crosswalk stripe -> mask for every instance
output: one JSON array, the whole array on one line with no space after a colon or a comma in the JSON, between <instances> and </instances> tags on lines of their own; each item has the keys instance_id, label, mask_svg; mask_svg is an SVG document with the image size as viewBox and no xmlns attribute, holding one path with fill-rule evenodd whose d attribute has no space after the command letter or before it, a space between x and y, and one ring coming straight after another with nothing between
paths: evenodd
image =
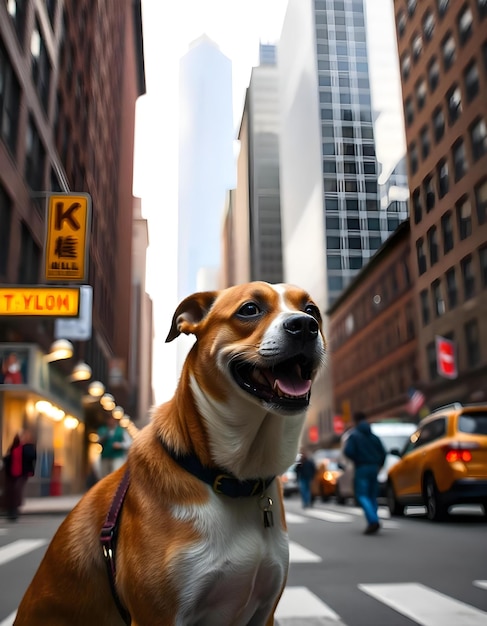
<instances>
[{"instance_id":1,"label":"crosswalk stripe","mask_svg":"<svg viewBox=\"0 0 487 626\"><path fill-rule=\"evenodd\" d=\"M290 540L289 546L290 560L291 563L299 563L320 562L322 561L321 557L300 545Z\"/></svg>"},{"instance_id":2,"label":"crosswalk stripe","mask_svg":"<svg viewBox=\"0 0 487 626\"><path fill-rule=\"evenodd\" d=\"M18 540L0 548L0 566L8 562L32 551L46 544L48 540L44 539L35 539L31 540Z\"/></svg>"},{"instance_id":3,"label":"crosswalk stripe","mask_svg":"<svg viewBox=\"0 0 487 626\"><path fill-rule=\"evenodd\" d=\"M307 522L307 520L305 517L286 511L286 519L287 523L294 524L302 524Z\"/></svg>"},{"instance_id":4,"label":"crosswalk stripe","mask_svg":"<svg viewBox=\"0 0 487 626\"><path fill-rule=\"evenodd\" d=\"M474 586L487 590L487 580L474 580L473 583Z\"/></svg>"},{"instance_id":5,"label":"crosswalk stripe","mask_svg":"<svg viewBox=\"0 0 487 626\"><path fill-rule=\"evenodd\" d=\"M7 617L4 620L0 622L0 626L12 626L17 613L17 611L15 610Z\"/></svg>"},{"instance_id":6,"label":"crosswalk stripe","mask_svg":"<svg viewBox=\"0 0 487 626\"><path fill-rule=\"evenodd\" d=\"M339 523L346 522L350 522L353 520L349 514L340 513L327 510L316 509L314 510L309 508L306 512L306 516L315 518L330 522Z\"/></svg>"},{"instance_id":7,"label":"crosswalk stripe","mask_svg":"<svg viewBox=\"0 0 487 626\"><path fill-rule=\"evenodd\" d=\"M360 584L359 588L366 593L423 626L443 626L447 624L458 624L462 626L485 626L487 618L487 613L418 583L401 583L399 584Z\"/></svg>"},{"instance_id":8,"label":"crosswalk stripe","mask_svg":"<svg viewBox=\"0 0 487 626\"><path fill-rule=\"evenodd\" d=\"M343 625L338 614L322 601L306 587L286 587L277 608L275 616L278 621L279 626L289 626L302 624L304 617L308 619L313 618L313 626L321 626L330 625L339 626Z\"/></svg>"}]
</instances>

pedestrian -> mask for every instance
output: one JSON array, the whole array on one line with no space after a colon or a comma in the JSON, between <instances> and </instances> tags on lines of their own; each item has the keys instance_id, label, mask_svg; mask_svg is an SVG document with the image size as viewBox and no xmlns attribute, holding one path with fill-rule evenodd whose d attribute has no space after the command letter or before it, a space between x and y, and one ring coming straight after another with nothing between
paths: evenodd
<instances>
[{"instance_id":1,"label":"pedestrian","mask_svg":"<svg viewBox=\"0 0 487 626\"><path fill-rule=\"evenodd\" d=\"M107 424L99 428L98 433L98 441L102 447L100 469L101 477L104 477L122 466L126 459L127 451L131 444L131 440L125 430L120 424L118 420L110 416Z\"/></svg>"},{"instance_id":2,"label":"pedestrian","mask_svg":"<svg viewBox=\"0 0 487 626\"><path fill-rule=\"evenodd\" d=\"M378 474L385 461L386 452L380 439L372 433L371 428L363 412L356 412L353 416L355 427L347 438L343 454L353 461L355 467L354 480L354 486L355 498L363 510L368 525L363 534L374 534L379 530L380 526L378 515L378 494L379 490L378 479Z\"/></svg>"},{"instance_id":3,"label":"pedestrian","mask_svg":"<svg viewBox=\"0 0 487 626\"><path fill-rule=\"evenodd\" d=\"M309 508L312 504L311 485L316 473L316 466L313 459L307 455L307 453L303 450L296 466L296 471L303 508Z\"/></svg>"},{"instance_id":4,"label":"pedestrian","mask_svg":"<svg viewBox=\"0 0 487 626\"><path fill-rule=\"evenodd\" d=\"M5 356L1 367L0 378L0 383L5 384L21 384L24 382L20 363L17 355L14 351Z\"/></svg>"},{"instance_id":5,"label":"pedestrian","mask_svg":"<svg viewBox=\"0 0 487 626\"><path fill-rule=\"evenodd\" d=\"M36 448L30 431L26 429L19 434L15 435L13 441L4 458L5 478L5 500L8 519L13 521L17 520L19 512L19 507L23 502L23 496L25 485L29 477L34 475L36 456Z\"/></svg>"}]
</instances>

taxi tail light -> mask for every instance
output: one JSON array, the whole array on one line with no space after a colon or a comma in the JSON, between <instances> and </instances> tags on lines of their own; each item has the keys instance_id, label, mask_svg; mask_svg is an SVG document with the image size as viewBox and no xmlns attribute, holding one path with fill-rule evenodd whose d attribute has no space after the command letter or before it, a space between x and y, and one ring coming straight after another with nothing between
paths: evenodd
<instances>
[{"instance_id":1,"label":"taxi tail light","mask_svg":"<svg viewBox=\"0 0 487 626\"><path fill-rule=\"evenodd\" d=\"M459 461L468 462L472 460L472 450L477 448L480 446L476 443L464 442L454 442L445 448L446 452L446 458L447 462L451 463Z\"/></svg>"}]
</instances>

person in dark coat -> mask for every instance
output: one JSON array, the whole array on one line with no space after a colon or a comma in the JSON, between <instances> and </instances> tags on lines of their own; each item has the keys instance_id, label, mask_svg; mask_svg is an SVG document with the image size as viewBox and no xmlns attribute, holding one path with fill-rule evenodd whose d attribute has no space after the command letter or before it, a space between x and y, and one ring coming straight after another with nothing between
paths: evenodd
<instances>
[{"instance_id":1,"label":"person in dark coat","mask_svg":"<svg viewBox=\"0 0 487 626\"><path fill-rule=\"evenodd\" d=\"M4 459L5 479L5 500L8 518L13 521L17 520L19 512L18 510L23 501L23 493L25 485L29 477L34 475L36 456L36 448L29 430L25 430L20 434L15 435L12 443Z\"/></svg>"},{"instance_id":2,"label":"person in dark coat","mask_svg":"<svg viewBox=\"0 0 487 626\"><path fill-rule=\"evenodd\" d=\"M353 461L355 466L354 481L355 497L364 512L368 525L363 534L374 534L379 530L380 526L378 515L378 504L377 500L379 491L378 474L385 461L386 452L380 439L372 433L370 425L367 421L364 413L356 412L353 417L355 427L347 439L344 450L344 454Z\"/></svg>"},{"instance_id":3,"label":"person in dark coat","mask_svg":"<svg viewBox=\"0 0 487 626\"><path fill-rule=\"evenodd\" d=\"M316 472L316 466L312 458L307 456L306 452L303 451L299 461L296 466L296 471L303 508L307 508L312 505L311 484Z\"/></svg>"}]
</instances>

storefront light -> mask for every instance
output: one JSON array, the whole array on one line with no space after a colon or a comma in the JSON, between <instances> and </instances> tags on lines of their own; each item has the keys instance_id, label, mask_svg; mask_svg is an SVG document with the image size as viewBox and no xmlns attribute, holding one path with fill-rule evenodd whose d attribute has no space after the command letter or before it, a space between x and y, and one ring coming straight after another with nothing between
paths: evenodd
<instances>
[{"instance_id":1,"label":"storefront light","mask_svg":"<svg viewBox=\"0 0 487 626\"><path fill-rule=\"evenodd\" d=\"M115 406L112 410L112 415L115 419L119 420L124 416L125 412L122 406Z\"/></svg>"},{"instance_id":2,"label":"storefront light","mask_svg":"<svg viewBox=\"0 0 487 626\"><path fill-rule=\"evenodd\" d=\"M64 419L64 424L65 428L69 430L73 430L76 429L79 424L79 420L71 415L67 415Z\"/></svg>"},{"instance_id":3,"label":"storefront light","mask_svg":"<svg viewBox=\"0 0 487 626\"><path fill-rule=\"evenodd\" d=\"M52 408L52 404L49 402L45 400L40 400L36 402L35 407L36 411L39 413L45 414L49 414Z\"/></svg>"},{"instance_id":4,"label":"storefront light","mask_svg":"<svg viewBox=\"0 0 487 626\"><path fill-rule=\"evenodd\" d=\"M101 397L100 402L102 406L106 411L110 411L115 408L115 400L113 396L113 395L106 393Z\"/></svg>"},{"instance_id":5,"label":"storefront light","mask_svg":"<svg viewBox=\"0 0 487 626\"><path fill-rule=\"evenodd\" d=\"M120 425L125 428L127 428L130 424L130 417L126 415L120 419Z\"/></svg>"},{"instance_id":6,"label":"storefront light","mask_svg":"<svg viewBox=\"0 0 487 626\"><path fill-rule=\"evenodd\" d=\"M91 382L88 387L88 391L89 395L95 398L99 398L103 395L105 391L105 387L102 382L96 380L96 381Z\"/></svg>"},{"instance_id":7,"label":"storefront light","mask_svg":"<svg viewBox=\"0 0 487 626\"><path fill-rule=\"evenodd\" d=\"M50 410L46 413L50 419L51 418L54 421L59 422L64 418L65 414L65 412L61 409L55 406L52 406Z\"/></svg>"},{"instance_id":8,"label":"storefront light","mask_svg":"<svg viewBox=\"0 0 487 626\"><path fill-rule=\"evenodd\" d=\"M58 339L52 343L50 348L50 352L44 357L47 362L71 358L73 355L74 350L71 342L65 339Z\"/></svg>"},{"instance_id":9,"label":"storefront light","mask_svg":"<svg viewBox=\"0 0 487 626\"><path fill-rule=\"evenodd\" d=\"M72 372L70 379L75 382L90 380L92 373L91 367L86 363L81 361L75 365Z\"/></svg>"}]
</instances>

